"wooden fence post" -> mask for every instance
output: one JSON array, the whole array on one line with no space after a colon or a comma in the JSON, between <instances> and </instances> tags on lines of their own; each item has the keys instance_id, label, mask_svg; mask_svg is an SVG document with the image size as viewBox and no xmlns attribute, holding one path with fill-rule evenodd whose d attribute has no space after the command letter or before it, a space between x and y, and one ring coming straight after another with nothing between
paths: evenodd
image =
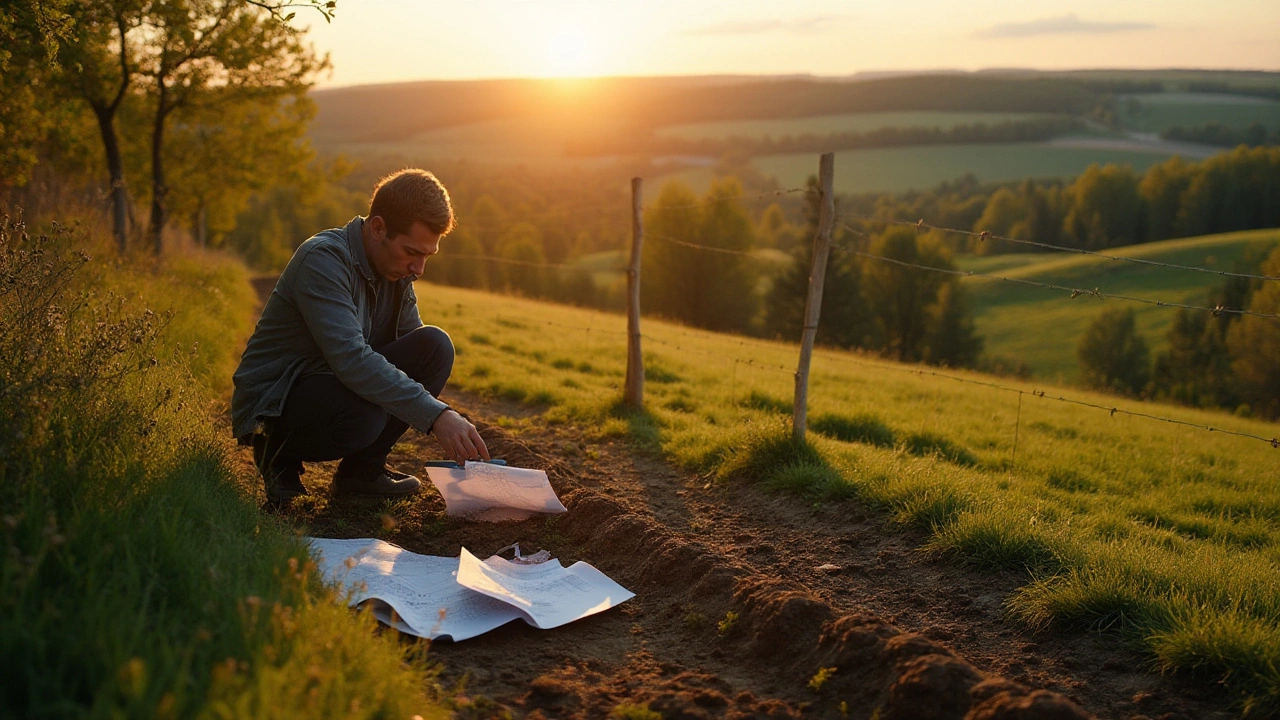
<instances>
[{"instance_id":1,"label":"wooden fence post","mask_svg":"<svg viewBox=\"0 0 1280 720\"><path fill-rule=\"evenodd\" d=\"M807 417L807 397L810 363L819 320L826 269L834 220L834 195L833 191L834 153L821 154L819 171L820 197L820 210L819 221L814 243L799 362L795 377L795 390L793 414L793 438L797 444L805 442Z\"/></svg>"},{"instance_id":2,"label":"wooden fence post","mask_svg":"<svg viewBox=\"0 0 1280 720\"><path fill-rule=\"evenodd\" d=\"M640 275L643 239L642 212L642 178L636 177L631 180L632 196L632 243L630 264L628 270L628 348L624 400L626 405L637 410L643 408L644 367L641 346L640 315Z\"/></svg>"}]
</instances>

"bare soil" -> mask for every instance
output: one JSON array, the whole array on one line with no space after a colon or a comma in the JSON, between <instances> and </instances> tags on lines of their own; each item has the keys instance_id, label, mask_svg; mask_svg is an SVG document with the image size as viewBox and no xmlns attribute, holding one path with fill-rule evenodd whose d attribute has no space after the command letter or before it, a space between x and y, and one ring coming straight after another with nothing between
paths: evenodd
<instances>
[{"instance_id":1,"label":"bare soil","mask_svg":"<svg viewBox=\"0 0 1280 720\"><path fill-rule=\"evenodd\" d=\"M313 493L285 512L314 536L379 537L419 553L456 557L463 546L482 558L517 540L526 552L544 548L566 563L584 559L637 594L635 598L610 611L547 632L516 622L462 643L436 642L430 647L463 717L604 718L620 706L646 704L666 718L1086 718L1231 718L1229 698L1211 687L1149 672L1147 661L1116 635L1029 631L1005 616L1004 601L1026 576L983 571L919 552L925 536L896 526L855 500L814 505L799 497L767 493L747 482L712 483L626 441L590 442L579 429L536 422L535 410L453 392L448 399L476 422L493 453L517 466L546 469L569 513L515 523L471 523L445 516L443 501L429 484L414 499L395 501L327 495L334 463L309 464L303 479ZM390 460L398 469L420 473L422 461L441 457L434 440L410 430ZM247 448L237 456L245 482L262 495Z\"/></svg>"}]
</instances>

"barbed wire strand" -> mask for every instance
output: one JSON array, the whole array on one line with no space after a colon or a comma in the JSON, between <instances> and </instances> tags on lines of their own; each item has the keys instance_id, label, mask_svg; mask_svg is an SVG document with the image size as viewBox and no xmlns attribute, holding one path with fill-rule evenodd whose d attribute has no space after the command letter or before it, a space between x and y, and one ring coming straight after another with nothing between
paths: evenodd
<instances>
[{"instance_id":1,"label":"barbed wire strand","mask_svg":"<svg viewBox=\"0 0 1280 720\"><path fill-rule=\"evenodd\" d=\"M851 214L842 214L837 217L856 219L860 221L926 229L978 238L983 241L990 240L1001 241L1056 251L1097 257L1110 260L1231 277L1269 281L1280 281L1280 277L1265 275L1234 272L1203 267L1169 263L1141 258L1114 255L1086 249L1057 245L1040 241L1003 236L984 231L974 231L951 228L926 223L923 219L916 221L896 220Z\"/></svg>"},{"instance_id":2,"label":"barbed wire strand","mask_svg":"<svg viewBox=\"0 0 1280 720\"><path fill-rule=\"evenodd\" d=\"M1053 396L1046 391L1013 387L997 383L966 378L924 368L868 362L842 353L822 353L822 356L853 364L871 368L929 376L1015 393L1032 395L1036 397L1107 411L1113 416L1119 414L1148 419L1251 439L1258 440L1269 444L1274 448L1280 448L1280 437L1269 438L1248 433L1235 431L1121 408L1117 406L1108 406L1070 398L1061 395Z\"/></svg>"},{"instance_id":3,"label":"barbed wire strand","mask_svg":"<svg viewBox=\"0 0 1280 720\"><path fill-rule=\"evenodd\" d=\"M755 201L768 198L782 197L793 194L818 192L807 188L791 188L789 189L772 191L751 196L730 196L710 198L691 203L675 205L649 205L642 208L645 212L693 208L711 204L733 201Z\"/></svg>"}]
</instances>

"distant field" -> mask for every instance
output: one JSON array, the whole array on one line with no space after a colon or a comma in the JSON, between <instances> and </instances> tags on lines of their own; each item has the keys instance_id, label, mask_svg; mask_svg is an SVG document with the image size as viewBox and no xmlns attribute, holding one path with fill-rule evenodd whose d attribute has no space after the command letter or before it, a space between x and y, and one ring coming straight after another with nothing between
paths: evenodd
<instances>
[{"instance_id":1,"label":"distant field","mask_svg":"<svg viewBox=\"0 0 1280 720\"><path fill-rule=\"evenodd\" d=\"M1058 382L1074 382L1079 374L1075 348L1086 327L1107 306L1133 307L1138 327L1153 355L1168 346L1165 337L1175 312L1169 308L1117 300L1100 301L1087 295L1072 299L1065 293L983 278L966 279L978 333L984 337L986 352L1025 362L1035 376ZM1186 304L1204 305L1210 291L1222 283L1215 275L1112 261L1096 257L1056 254L1021 254L962 260L960 268L1065 286ZM1261 230L1168 241L1114 249L1111 254L1229 271L1250 249L1261 250L1280 244L1280 230Z\"/></svg>"},{"instance_id":2,"label":"distant field","mask_svg":"<svg viewBox=\"0 0 1280 720\"><path fill-rule=\"evenodd\" d=\"M778 137L808 133L818 135L847 132L865 132L889 127L910 128L944 128L982 123L989 125L1040 117L1051 117L1047 114L1031 113L1001 113L921 111L917 112L884 112L829 115L801 118L708 122L666 126L657 128L654 133L660 136L688 139L725 139L733 137L759 138L767 136Z\"/></svg>"},{"instance_id":3,"label":"distant field","mask_svg":"<svg viewBox=\"0 0 1280 720\"><path fill-rule=\"evenodd\" d=\"M890 192L929 188L972 172L982 182L1010 181L1028 177L1045 178L1077 176L1093 163L1113 163L1130 165L1139 172L1168 158L1165 153L1053 146L1045 143L944 145L853 150L837 152L835 162L836 192L853 193L885 191ZM752 164L765 174L777 177L779 183L788 188L802 186L807 177L817 173L818 157L815 153L757 157Z\"/></svg>"},{"instance_id":4,"label":"distant field","mask_svg":"<svg viewBox=\"0 0 1280 720\"><path fill-rule=\"evenodd\" d=\"M1199 93L1161 93L1126 96L1138 102L1136 113L1130 111L1124 99L1120 100L1118 110L1120 120L1128 127L1137 131L1157 133L1176 125L1190 127L1215 122L1231 127L1242 128L1259 121L1273 133L1280 129L1280 101L1234 95Z\"/></svg>"}]
</instances>

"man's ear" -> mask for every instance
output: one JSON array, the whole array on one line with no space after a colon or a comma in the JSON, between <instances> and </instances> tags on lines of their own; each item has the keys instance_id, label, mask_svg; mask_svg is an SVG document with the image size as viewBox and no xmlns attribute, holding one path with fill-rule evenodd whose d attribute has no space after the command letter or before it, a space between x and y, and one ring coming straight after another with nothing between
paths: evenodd
<instances>
[{"instance_id":1,"label":"man's ear","mask_svg":"<svg viewBox=\"0 0 1280 720\"><path fill-rule=\"evenodd\" d=\"M370 216L367 221L369 223L371 232L375 239L386 240L387 228L386 221L380 216Z\"/></svg>"}]
</instances>

